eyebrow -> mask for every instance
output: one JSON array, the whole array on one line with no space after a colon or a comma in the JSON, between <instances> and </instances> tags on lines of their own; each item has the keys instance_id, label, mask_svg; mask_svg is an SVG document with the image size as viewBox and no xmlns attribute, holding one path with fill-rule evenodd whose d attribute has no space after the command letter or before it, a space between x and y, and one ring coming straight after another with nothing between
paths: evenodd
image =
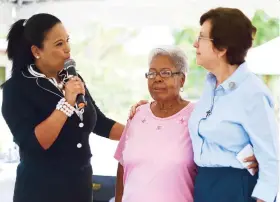
<instances>
[{"instance_id":1,"label":"eyebrow","mask_svg":"<svg viewBox=\"0 0 280 202\"><path fill-rule=\"evenodd\" d=\"M63 39L59 39L55 41L54 44L59 43L57 42L63 41ZM69 40L70 36L69 38L69 34L67 37L67 40Z\"/></svg>"},{"instance_id":2,"label":"eyebrow","mask_svg":"<svg viewBox=\"0 0 280 202\"><path fill-rule=\"evenodd\" d=\"M170 70L171 72L171 68L165 67L163 68L161 68L160 71L165 70ZM148 70L157 70L155 68L151 68Z\"/></svg>"}]
</instances>

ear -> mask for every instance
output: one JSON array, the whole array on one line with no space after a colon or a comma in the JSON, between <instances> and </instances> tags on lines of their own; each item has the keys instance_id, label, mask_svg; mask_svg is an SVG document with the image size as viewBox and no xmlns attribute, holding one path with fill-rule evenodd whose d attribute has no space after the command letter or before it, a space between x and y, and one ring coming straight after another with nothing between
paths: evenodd
<instances>
[{"instance_id":1,"label":"ear","mask_svg":"<svg viewBox=\"0 0 280 202\"><path fill-rule=\"evenodd\" d=\"M215 53L218 58L224 57L226 55L227 49L226 47L220 47L218 48L213 45L212 44L212 49L214 53Z\"/></svg>"},{"instance_id":2,"label":"ear","mask_svg":"<svg viewBox=\"0 0 280 202\"><path fill-rule=\"evenodd\" d=\"M218 57L222 58L222 57L226 55L227 49L225 48L220 49L222 50L218 50Z\"/></svg>"},{"instance_id":3,"label":"ear","mask_svg":"<svg viewBox=\"0 0 280 202\"><path fill-rule=\"evenodd\" d=\"M184 85L186 77L185 74L182 74L181 78L181 82L180 87L182 88Z\"/></svg>"},{"instance_id":4,"label":"ear","mask_svg":"<svg viewBox=\"0 0 280 202\"><path fill-rule=\"evenodd\" d=\"M37 46L33 45L31 47L31 51L33 55L36 59L39 59L40 57L40 50Z\"/></svg>"}]
</instances>

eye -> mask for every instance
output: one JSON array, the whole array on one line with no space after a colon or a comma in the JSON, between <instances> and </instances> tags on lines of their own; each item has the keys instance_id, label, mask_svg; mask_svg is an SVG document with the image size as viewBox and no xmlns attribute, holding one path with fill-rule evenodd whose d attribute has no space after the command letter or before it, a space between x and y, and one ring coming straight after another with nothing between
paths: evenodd
<instances>
[{"instance_id":1,"label":"eye","mask_svg":"<svg viewBox=\"0 0 280 202\"><path fill-rule=\"evenodd\" d=\"M150 72L146 73L146 78L155 78L156 76L156 72Z\"/></svg>"},{"instance_id":2,"label":"eye","mask_svg":"<svg viewBox=\"0 0 280 202\"><path fill-rule=\"evenodd\" d=\"M169 70L164 70L160 72L162 77L168 77L172 76L172 72Z\"/></svg>"},{"instance_id":3,"label":"eye","mask_svg":"<svg viewBox=\"0 0 280 202\"><path fill-rule=\"evenodd\" d=\"M55 45L57 46L62 46L63 44L64 43L60 42Z\"/></svg>"}]
</instances>

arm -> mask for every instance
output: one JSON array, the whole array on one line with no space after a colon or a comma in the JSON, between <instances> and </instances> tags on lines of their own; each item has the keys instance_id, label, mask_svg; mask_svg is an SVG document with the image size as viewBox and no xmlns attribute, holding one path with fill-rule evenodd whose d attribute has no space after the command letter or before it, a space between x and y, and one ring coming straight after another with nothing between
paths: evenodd
<instances>
[{"instance_id":1,"label":"arm","mask_svg":"<svg viewBox=\"0 0 280 202\"><path fill-rule=\"evenodd\" d=\"M2 110L3 116L12 133L14 137L15 142L23 149L25 148L38 150L46 150L50 148L57 138L59 134L67 119L67 115L60 111L55 109L56 107L54 105L54 111L49 115L42 116L37 113L35 109L26 97L27 96L22 94L22 90L17 86L17 83L11 81L4 85L3 92L3 99ZM83 85L80 80L72 79L66 83L65 88L66 93L65 98L70 105L74 105L76 98L77 94L84 93L84 89Z\"/></svg>"},{"instance_id":2,"label":"arm","mask_svg":"<svg viewBox=\"0 0 280 202\"><path fill-rule=\"evenodd\" d=\"M93 100L90 95L89 95L93 103L96 110L97 116L97 120L95 128L93 129L93 133L95 133L100 136L107 138L109 138L112 140L120 140L122 134L125 126L119 123L118 123L111 119L105 116L97 106Z\"/></svg>"},{"instance_id":3,"label":"arm","mask_svg":"<svg viewBox=\"0 0 280 202\"><path fill-rule=\"evenodd\" d=\"M123 190L123 167L120 163L118 164L117 175L116 189L115 198L115 202L122 202Z\"/></svg>"},{"instance_id":4,"label":"arm","mask_svg":"<svg viewBox=\"0 0 280 202\"><path fill-rule=\"evenodd\" d=\"M40 117L36 112L34 108L19 91L13 85L8 85L3 88L3 93L2 114L14 137L14 141L23 149L30 149L35 151L48 149L55 141L61 129L67 118L63 113L55 110L49 117Z\"/></svg>"},{"instance_id":5,"label":"arm","mask_svg":"<svg viewBox=\"0 0 280 202\"><path fill-rule=\"evenodd\" d=\"M46 150L50 148L57 138L60 133L60 132L68 117L62 112L58 110L54 110L50 116L45 120L35 127L35 135L42 148Z\"/></svg>"},{"instance_id":6,"label":"arm","mask_svg":"<svg viewBox=\"0 0 280 202\"><path fill-rule=\"evenodd\" d=\"M116 150L114 157L119 163L118 166L117 174L116 191L115 195L116 195L115 201L117 202L121 202L124 190L124 169L125 163L123 157L123 152L125 147L127 136L129 135L128 132L130 122L128 119L128 121L122 135Z\"/></svg>"},{"instance_id":7,"label":"arm","mask_svg":"<svg viewBox=\"0 0 280 202\"><path fill-rule=\"evenodd\" d=\"M125 126L122 124L118 123L115 121L105 116L97 106L95 102L91 96L89 91L86 86L85 88L86 94L88 94L90 100L93 104L96 110L97 116L97 120L96 125L92 132L102 137L109 138L112 140L120 140L120 138L123 132ZM84 82L83 78L79 75L79 78Z\"/></svg>"},{"instance_id":8,"label":"arm","mask_svg":"<svg viewBox=\"0 0 280 202\"><path fill-rule=\"evenodd\" d=\"M255 198L259 199L259 201L263 200L267 202L273 202L277 194L278 190L279 165L278 148L278 128L274 111L272 104L269 102L269 98L260 93L255 95L246 109L247 119L244 125L245 129L249 135L250 139L254 149L254 153L259 163L259 178L252 195Z\"/></svg>"},{"instance_id":9,"label":"arm","mask_svg":"<svg viewBox=\"0 0 280 202\"><path fill-rule=\"evenodd\" d=\"M54 110L51 114L51 115L38 125L36 126L35 131L35 135L40 144L45 150L50 148L57 138L68 117L65 113L59 110L55 109ZM72 106L76 105L75 104L77 95L81 93L85 94L84 84L82 82L79 78L80 77L73 77L66 83L64 87L65 91L65 96L66 102Z\"/></svg>"},{"instance_id":10,"label":"arm","mask_svg":"<svg viewBox=\"0 0 280 202\"><path fill-rule=\"evenodd\" d=\"M120 140L120 138L122 134L124 129L124 125L120 124L109 118L107 118L95 104L93 101L96 111L97 115L97 120L95 128L94 127L93 132L100 136L114 140Z\"/></svg>"},{"instance_id":11,"label":"arm","mask_svg":"<svg viewBox=\"0 0 280 202\"><path fill-rule=\"evenodd\" d=\"M120 140L120 139L125 127L124 125L119 123L115 123L112 128L110 132L109 137L111 140L118 140L116 141Z\"/></svg>"}]
</instances>

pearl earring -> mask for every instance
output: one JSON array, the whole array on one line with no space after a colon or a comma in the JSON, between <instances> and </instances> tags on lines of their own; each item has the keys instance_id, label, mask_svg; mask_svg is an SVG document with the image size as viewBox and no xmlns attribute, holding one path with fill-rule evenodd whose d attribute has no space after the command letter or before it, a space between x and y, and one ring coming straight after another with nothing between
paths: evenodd
<instances>
[{"instance_id":1,"label":"pearl earring","mask_svg":"<svg viewBox=\"0 0 280 202\"><path fill-rule=\"evenodd\" d=\"M36 55L36 59L39 59L41 57L37 56Z\"/></svg>"}]
</instances>

